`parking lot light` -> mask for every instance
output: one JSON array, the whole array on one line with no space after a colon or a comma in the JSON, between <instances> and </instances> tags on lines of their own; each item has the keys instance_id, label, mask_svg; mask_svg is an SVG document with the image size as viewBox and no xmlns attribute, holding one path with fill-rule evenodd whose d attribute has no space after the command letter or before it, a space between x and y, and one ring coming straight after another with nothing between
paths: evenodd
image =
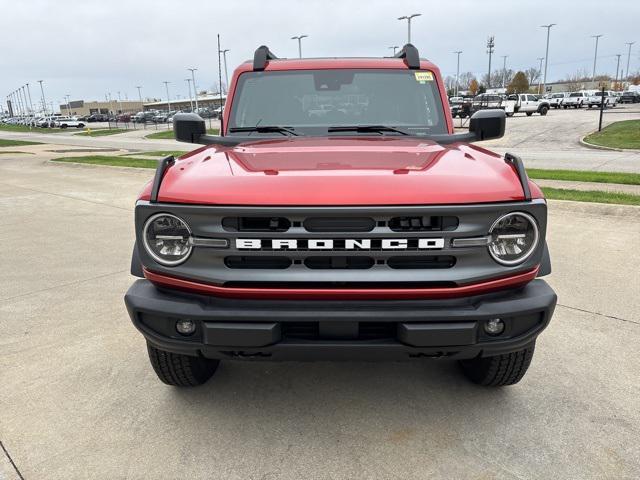
<instances>
[{"instance_id":1,"label":"parking lot light","mask_svg":"<svg viewBox=\"0 0 640 480\"><path fill-rule=\"evenodd\" d=\"M195 101L195 109L197 113L199 107L198 104L198 94L197 87L195 79L195 73L193 72L197 71L197 68L187 68L187 70L191 71L193 85Z\"/></svg>"},{"instance_id":2,"label":"parking lot light","mask_svg":"<svg viewBox=\"0 0 640 480\"><path fill-rule=\"evenodd\" d=\"M603 36L603 34L599 34L597 35L592 35L591 38L595 38L595 47L594 60L592 77L592 81L595 81L596 71L597 54L598 48L599 38Z\"/></svg>"},{"instance_id":3,"label":"parking lot light","mask_svg":"<svg viewBox=\"0 0 640 480\"><path fill-rule=\"evenodd\" d=\"M541 28L546 28L547 30L546 48L545 59L544 73L543 80L543 92L547 91L546 90L547 68L548 63L549 47L550 29L557 24L552 23L547 25L542 25Z\"/></svg>"},{"instance_id":4,"label":"parking lot light","mask_svg":"<svg viewBox=\"0 0 640 480\"><path fill-rule=\"evenodd\" d=\"M628 46L628 50L627 61L626 66L627 80L630 78L629 71L630 62L631 48L635 43L635 41L633 42L626 42L624 43Z\"/></svg>"},{"instance_id":5,"label":"parking lot light","mask_svg":"<svg viewBox=\"0 0 640 480\"><path fill-rule=\"evenodd\" d=\"M294 36L290 38L293 40L297 40L298 42L299 59L300 58L302 58L302 54L301 43L302 39L308 37L308 35L304 34L306 35Z\"/></svg>"},{"instance_id":6,"label":"parking lot light","mask_svg":"<svg viewBox=\"0 0 640 480\"><path fill-rule=\"evenodd\" d=\"M396 50L400 47L398 46L389 46L388 48L393 50L393 55L395 56L396 54Z\"/></svg>"},{"instance_id":7,"label":"parking lot light","mask_svg":"<svg viewBox=\"0 0 640 480\"><path fill-rule=\"evenodd\" d=\"M455 95L458 96L459 88L459 80L460 60L460 54L464 52L460 51L456 51L452 53L458 54L457 55L457 61L456 80Z\"/></svg>"},{"instance_id":8,"label":"parking lot light","mask_svg":"<svg viewBox=\"0 0 640 480\"><path fill-rule=\"evenodd\" d=\"M171 106L170 102L168 84L172 82L167 81L163 81L163 82L165 85L166 89L167 101L168 107L168 111L171 111Z\"/></svg>"},{"instance_id":9,"label":"parking lot light","mask_svg":"<svg viewBox=\"0 0 640 480\"><path fill-rule=\"evenodd\" d=\"M40 85L42 98L41 96L43 111L43 112L46 117L47 113L45 96L43 88L43 80L38 80L38 81Z\"/></svg>"},{"instance_id":10,"label":"parking lot light","mask_svg":"<svg viewBox=\"0 0 640 480\"><path fill-rule=\"evenodd\" d=\"M415 13L408 16L404 16L398 17L398 20L407 20L407 43L411 43L411 20L416 17L421 16L421 14L419 13Z\"/></svg>"}]
</instances>

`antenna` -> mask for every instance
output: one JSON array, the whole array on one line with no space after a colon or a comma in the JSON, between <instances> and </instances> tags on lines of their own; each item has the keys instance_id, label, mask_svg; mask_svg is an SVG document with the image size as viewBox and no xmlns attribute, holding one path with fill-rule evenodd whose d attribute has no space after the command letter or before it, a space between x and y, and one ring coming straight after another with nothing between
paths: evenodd
<instances>
[{"instance_id":1,"label":"antenna","mask_svg":"<svg viewBox=\"0 0 640 480\"><path fill-rule=\"evenodd\" d=\"M223 112L224 111L222 101L222 84L221 61L220 39L220 35L217 34L218 52L219 79L219 87L220 109L220 130L219 135L222 136L224 135ZM227 93L228 91L228 85L227 87ZM228 98L228 92L227 95ZM226 104L226 98L225 101Z\"/></svg>"}]
</instances>

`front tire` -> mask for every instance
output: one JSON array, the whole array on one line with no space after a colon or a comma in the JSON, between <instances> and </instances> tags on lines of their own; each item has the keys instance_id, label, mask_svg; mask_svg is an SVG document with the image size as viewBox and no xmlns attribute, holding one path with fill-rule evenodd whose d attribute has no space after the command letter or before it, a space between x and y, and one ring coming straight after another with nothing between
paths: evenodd
<instances>
[{"instance_id":1,"label":"front tire","mask_svg":"<svg viewBox=\"0 0 640 480\"><path fill-rule=\"evenodd\" d=\"M460 361L460 365L466 377L474 383L485 386L506 386L518 383L524 376L531 362L535 348L535 341L523 349L518 351L491 357L484 357Z\"/></svg>"},{"instance_id":2,"label":"front tire","mask_svg":"<svg viewBox=\"0 0 640 480\"><path fill-rule=\"evenodd\" d=\"M540 112L539 110L540 115L545 116L548 112L548 107L544 106L542 108L541 106Z\"/></svg>"},{"instance_id":3,"label":"front tire","mask_svg":"<svg viewBox=\"0 0 640 480\"><path fill-rule=\"evenodd\" d=\"M526 115L529 117L533 115L533 112L526 112Z\"/></svg>"},{"instance_id":4,"label":"front tire","mask_svg":"<svg viewBox=\"0 0 640 480\"><path fill-rule=\"evenodd\" d=\"M202 385L214 374L219 364L219 360L215 360L169 352L158 349L147 342L147 348L149 357L151 364L159 379L164 383L168 385L180 387L190 387Z\"/></svg>"}]
</instances>

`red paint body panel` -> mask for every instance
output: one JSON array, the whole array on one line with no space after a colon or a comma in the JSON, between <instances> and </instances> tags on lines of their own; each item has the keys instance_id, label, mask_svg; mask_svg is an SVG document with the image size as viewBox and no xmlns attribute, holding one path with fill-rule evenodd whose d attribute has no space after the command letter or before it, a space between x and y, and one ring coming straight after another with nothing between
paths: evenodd
<instances>
[{"instance_id":1,"label":"red paint body panel","mask_svg":"<svg viewBox=\"0 0 640 480\"><path fill-rule=\"evenodd\" d=\"M145 277L156 285L221 297L236 298L269 299L312 300L324 299L343 300L366 299L370 300L391 299L432 299L453 298L476 295L521 286L536 278L539 266L529 271L510 276L462 286L442 288L416 288L398 289L394 288L360 289L295 289L273 288L234 288L218 286L160 274L143 269Z\"/></svg>"},{"instance_id":2,"label":"red paint body panel","mask_svg":"<svg viewBox=\"0 0 640 480\"><path fill-rule=\"evenodd\" d=\"M426 140L385 136L373 137L310 137L259 141L230 148L205 147L183 157L167 170L160 190L159 201L173 203L224 205L298 206L418 205L484 203L523 200L523 192L515 171L500 156L463 144L443 146ZM540 196L539 188L531 186L536 197ZM141 199L148 198L148 185Z\"/></svg>"}]
</instances>

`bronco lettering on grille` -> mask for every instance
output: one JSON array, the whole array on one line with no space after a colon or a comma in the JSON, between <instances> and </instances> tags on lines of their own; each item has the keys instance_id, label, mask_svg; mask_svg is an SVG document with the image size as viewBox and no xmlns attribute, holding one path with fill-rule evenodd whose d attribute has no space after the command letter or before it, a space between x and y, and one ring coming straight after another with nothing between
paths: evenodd
<instances>
[{"instance_id":1,"label":"bronco lettering on grille","mask_svg":"<svg viewBox=\"0 0 640 480\"><path fill-rule=\"evenodd\" d=\"M391 250L414 249L440 249L444 248L444 238L417 238L405 239L401 238L389 239L275 239L257 239L235 239L235 245L237 249L245 249L294 250Z\"/></svg>"}]
</instances>

